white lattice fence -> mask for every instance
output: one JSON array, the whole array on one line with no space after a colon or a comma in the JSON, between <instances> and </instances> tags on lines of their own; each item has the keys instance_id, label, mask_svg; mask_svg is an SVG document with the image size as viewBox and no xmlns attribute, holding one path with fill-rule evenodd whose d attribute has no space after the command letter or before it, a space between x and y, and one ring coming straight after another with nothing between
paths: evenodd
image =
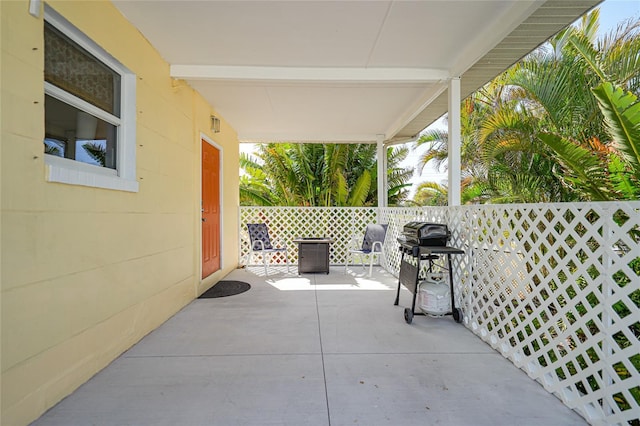
<instances>
[{"instance_id":1,"label":"white lattice fence","mask_svg":"<svg viewBox=\"0 0 640 426\"><path fill-rule=\"evenodd\" d=\"M239 220L240 232L240 259L243 264L248 264L249 242L247 223L266 223L269 229L270 237L287 244L290 262L296 264L298 257L297 244L292 242L296 237L325 237L332 238L335 242L331 245L330 258L330 264L344 264L348 244L352 235L362 234L368 223L378 223L378 208L356 208L294 207L241 207ZM274 264L284 264L284 257L278 257L274 255L270 262ZM262 260L256 256L250 263L256 264Z\"/></svg>"},{"instance_id":2,"label":"white lattice fence","mask_svg":"<svg viewBox=\"0 0 640 426\"><path fill-rule=\"evenodd\" d=\"M551 204L461 207L461 214L455 220L467 232L472 262L472 280L463 282L460 292L466 294L465 323L480 337L593 424L639 424L640 402L640 202L617 203Z\"/></svg>"}]
</instances>

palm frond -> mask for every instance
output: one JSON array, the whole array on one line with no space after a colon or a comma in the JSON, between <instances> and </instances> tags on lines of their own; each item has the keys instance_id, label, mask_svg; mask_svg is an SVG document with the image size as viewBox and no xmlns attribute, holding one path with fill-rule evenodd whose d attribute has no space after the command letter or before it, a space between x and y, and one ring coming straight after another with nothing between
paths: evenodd
<instances>
[{"instance_id":1,"label":"palm frond","mask_svg":"<svg viewBox=\"0 0 640 426\"><path fill-rule=\"evenodd\" d=\"M623 157L637 173L640 169L640 103L635 95L629 92L624 92L621 88L616 88L610 83L604 83L592 90L598 101L600 107L605 118L605 124L614 141L615 146L619 150Z\"/></svg>"},{"instance_id":2,"label":"palm frond","mask_svg":"<svg viewBox=\"0 0 640 426\"><path fill-rule=\"evenodd\" d=\"M601 81L605 81L609 79L604 69L602 69L601 62L601 54L594 46L592 42L586 34L582 33L574 33L569 39L571 46L579 52L583 60L587 62L592 71L599 77Z\"/></svg>"},{"instance_id":3,"label":"palm frond","mask_svg":"<svg viewBox=\"0 0 640 426\"><path fill-rule=\"evenodd\" d=\"M585 190L589 195L592 200L597 200L602 201L611 199L607 184L605 171L601 162L598 157L593 152L557 135L545 133L541 133L538 137L557 154L568 174L564 178L575 183L578 190Z\"/></svg>"},{"instance_id":4,"label":"palm frond","mask_svg":"<svg viewBox=\"0 0 640 426\"><path fill-rule=\"evenodd\" d=\"M616 155L611 155L608 168L610 178L614 189L620 194L619 198L623 199L632 200L640 199L640 174L632 174L628 169L625 162L621 158Z\"/></svg>"},{"instance_id":5,"label":"palm frond","mask_svg":"<svg viewBox=\"0 0 640 426\"><path fill-rule=\"evenodd\" d=\"M348 206L363 206L366 199L372 182L370 173L368 171L364 171L360 177L359 177L351 191L348 201Z\"/></svg>"},{"instance_id":6,"label":"palm frond","mask_svg":"<svg viewBox=\"0 0 640 426\"><path fill-rule=\"evenodd\" d=\"M423 182L418 185L413 198L413 203L417 205L428 206L426 205L435 206L440 206L447 205L448 201L448 187L432 182Z\"/></svg>"},{"instance_id":7,"label":"palm frond","mask_svg":"<svg viewBox=\"0 0 640 426\"><path fill-rule=\"evenodd\" d=\"M93 142L89 143L86 143L81 146L89 156L101 166L105 168L106 162L106 147L98 143Z\"/></svg>"},{"instance_id":8,"label":"palm frond","mask_svg":"<svg viewBox=\"0 0 640 426\"><path fill-rule=\"evenodd\" d=\"M431 129L421 135L421 136L416 142L415 147L427 146L426 150L419 158L417 164L417 168L421 174L427 164L431 161L435 161L435 167L438 168L445 162L448 156L448 132L438 129Z\"/></svg>"},{"instance_id":9,"label":"palm frond","mask_svg":"<svg viewBox=\"0 0 640 426\"><path fill-rule=\"evenodd\" d=\"M343 174L339 173L336 176L336 181L334 187L335 205L344 206L347 202L348 194L349 196L348 190L348 186ZM325 206L330 206L333 204L328 204Z\"/></svg>"}]
</instances>

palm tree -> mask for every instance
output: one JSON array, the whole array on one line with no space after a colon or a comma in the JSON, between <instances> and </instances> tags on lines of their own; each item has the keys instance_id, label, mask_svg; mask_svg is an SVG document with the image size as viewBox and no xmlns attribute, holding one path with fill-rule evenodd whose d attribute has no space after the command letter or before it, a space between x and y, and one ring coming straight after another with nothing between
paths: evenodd
<instances>
[{"instance_id":1,"label":"palm tree","mask_svg":"<svg viewBox=\"0 0 640 426\"><path fill-rule=\"evenodd\" d=\"M394 148L390 147L386 149L387 161L387 188L388 198L387 202L389 206L400 206L404 204L408 198L409 190L412 185L409 181L413 173L413 168L404 168L399 166L407 157L410 151L408 147L402 146Z\"/></svg>"},{"instance_id":2,"label":"palm tree","mask_svg":"<svg viewBox=\"0 0 640 426\"><path fill-rule=\"evenodd\" d=\"M588 200L637 199L640 180L638 176L638 130L637 98L640 88L640 52L639 20L625 22L609 35L596 41L599 11L595 10L582 19L580 26L568 28L550 40L548 44L532 54L464 101L462 107L462 160L463 176L475 179L477 202L538 202ZM434 143L434 148L423 159L442 161L446 158L446 136L427 133L424 142Z\"/></svg>"},{"instance_id":3,"label":"palm tree","mask_svg":"<svg viewBox=\"0 0 640 426\"><path fill-rule=\"evenodd\" d=\"M241 154L240 200L242 205L330 206L364 206L377 204L377 173L376 146L372 144L311 144L271 143L259 145L255 157ZM400 202L406 197L408 181L413 170L400 168L398 164L407 156L401 149L388 149L388 179L390 183L389 198L391 202Z\"/></svg>"},{"instance_id":4,"label":"palm tree","mask_svg":"<svg viewBox=\"0 0 640 426\"><path fill-rule=\"evenodd\" d=\"M240 153L240 167L243 172L240 177L240 205L272 206L273 202L271 195L270 189L267 183L267 177L257 159L245 153Z\"/></svg>"},{"instance_id":5,"label":"palm tree","mask_svg":"<svg viewBox=\"0 0 640 426\"><path fill-rule=\"evenodd\" d=\"M550 43L556 49L542 52L519 65L512 83L521 89L524 100L534 124L531 134L534 140L542 142L551 152L547 155L558 163L556 174L569 192L583 200L638 199L638 162L628 161L637 158L638 142L633 136L639 117L633 113L640 84L640 57L637 53L640 49L640 21L626 21L611 34L595 42L599 12L597 10L583 17L580 28L571 27L557 35Z\"/></svg>"},{"instance_id":6,"label":"palm tree","mask_svg":"<svg viewBox=\"0 0 640 426\"><path fill-rule=\"evenodd\" d=\"M482 131L484 124L505 101L505 76L496 79L464 100L461 106L461 160L462 196L465 202L481 202L492 199L491 193L492 181L495 186L496 176L504 176L504 172L512 168L503 164L495 164L485 161L486 157ZM430 161L434 162L437 168L441 168L448 156L448 133L438 129L425 132L416 143L416 147L427 144L429 148L420 158L418 165L420 171ZM503 196L496 188L495 192L497 197ZM428 184L425 188L432 190L434 189ZM503 160L510 161L510 157ZM418 203L422 201L413 199Z\"/></svg>"}]
</instances>

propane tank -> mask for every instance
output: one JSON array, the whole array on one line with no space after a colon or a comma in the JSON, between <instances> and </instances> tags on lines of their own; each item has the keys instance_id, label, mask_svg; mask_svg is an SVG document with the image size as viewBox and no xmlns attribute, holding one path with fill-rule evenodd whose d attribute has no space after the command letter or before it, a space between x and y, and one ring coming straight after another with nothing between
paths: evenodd
<instances>
[{"instance_id":1,"label":"propane tank","mask_svg":"<svg viewBox=\"0 0 640 426\"><path fill-rule=\"evenodd\" d=\"M440 273L428 273L426 279L419 283L418 290L419 288L418 297L419 307L425 314L433 316L441 316L445 315L451 311L450 289L444 278L444 274Z\"/></svg>"}]
</instances>

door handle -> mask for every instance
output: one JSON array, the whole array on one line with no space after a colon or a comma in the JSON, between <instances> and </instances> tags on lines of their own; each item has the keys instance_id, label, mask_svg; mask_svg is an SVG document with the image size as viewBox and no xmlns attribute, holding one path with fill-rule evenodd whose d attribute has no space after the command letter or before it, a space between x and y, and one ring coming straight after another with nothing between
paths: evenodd
<instances>
[{"instance_id":1,"label":"door handle","mask_svg":"<svg viewBox=\"0 0 640 426\"><path fill-rule=\"evenodd\" d=\"M206 222L206 218L202 218L202 220L201 218L202 222Z\"/></svg>"}]
</instances>

